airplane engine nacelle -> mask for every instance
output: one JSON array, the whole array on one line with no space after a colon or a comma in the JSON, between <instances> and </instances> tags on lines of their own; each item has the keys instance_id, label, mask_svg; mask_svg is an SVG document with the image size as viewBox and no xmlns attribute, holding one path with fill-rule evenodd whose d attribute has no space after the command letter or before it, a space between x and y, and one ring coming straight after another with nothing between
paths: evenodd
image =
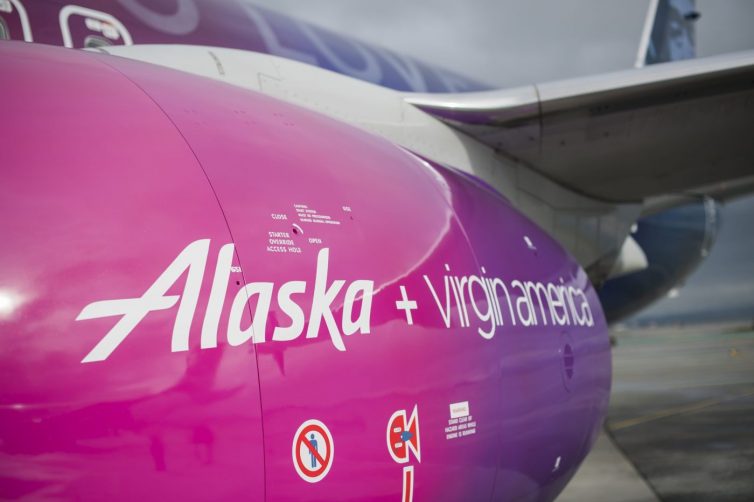
<instances>
[{"instance_id":1,"label":"airplane engine nacelle","mask_svg":"<svg viewBox=\"0 0 754 502\"><path fill-rule=\"evenodd\" d=\"M482 183L349 126L282 102L220 83L125 59L29 44L2 43L3 121L0 143L0 498L47 497L82 500L361 500L415 495L423 500L553 499L573 474L595 439L606 409L610 384L610 357L605 321L596 295L584 272L560 246Z\"/></svg>"},{"instance_id":2,"label":"airplane engine nacelle","mask_svg":"<svg viewBox=\"0 0 754 502\"><path fill-rule=\"evenodd\" d=\"M701 199L695 202L664 211L641 219L637 224L636 231L632 236L646 255L648 266L643 270L607 281L598 292L608 322L616 322L641 310L664 296L673 288L681 285L709 253L715 242L721 219L719 205L711 199Z\"/></svg>"}]
</instances>

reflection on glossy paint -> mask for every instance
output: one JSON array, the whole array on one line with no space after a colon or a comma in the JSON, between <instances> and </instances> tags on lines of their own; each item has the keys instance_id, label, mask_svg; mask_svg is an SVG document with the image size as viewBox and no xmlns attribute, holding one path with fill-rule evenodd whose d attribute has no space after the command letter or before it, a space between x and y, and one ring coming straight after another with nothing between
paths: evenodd
<instances>
[{"instance_id":1,"label":"reflection on glossy paint","mask_svg":"<svg viewBox=\"0 0 754 502\"><path fill-rule=\"evenodd\" d=\"M0 319L10 318L13 314L23 302L21 295L10 290L0 289Z\"/></svg>"},{"instance_id":2,"label":"reflection on glossy paint","mask_svg":"<svg viewBox=\"0 0 754 502\"><path fill-rule=\"evenodd\" d=\"M386 450L386 426L395 410L417 410L416 431L416 457L407 492L425 500L552 500L577 467L602 424L610 382L609 344L602 312L584 271L550 238L479 181L408 154L390 144L344 125L266 97L205 79L93 53L9 42L0 48L10 78L3 84L15 99L8 103L0 189L0 209L22 221L0 218L0 235L12 245L0 246L0 290L8 297L23 296L8 322L0 318L0 499L143 500L397 500L402 493L401 471ZM184 351L170 352L180 306L148 312L106 362L81 365L80 360L119 321L104 316L75 320L86 304L141 297L188 244L206 239L193 279L188 265L179 267L159 296L193 295ZM293 326L297 312L273 294L256 316L260 295L242 304L236 325L246 327L267 314L262 344L206 343L206 333L227 333L233 301L246 285L308 283L306 294L292 292L307 324L319 281L324 299L319 337L306 339L310 324L296 327L294 340L276 340L275 329ZM337 461L321 483L308 483L297 475L290 442L299 424L312 418L326 423L338 445ZM350 283L365 278L374 282L371 309L362 303L370 333L349 337L338 323L347 352L336 351L324 333L329 319L354 321L345 298ZM526 282L580 290L588 303L590 322L561 325L547 312L561 303L535 288L527 297ZM449 403L470 403L475 432L448 439ZM475 334L481 317L490 317L490 302L509 317L490 341ZM496 302L482 279L522 282L523 290L500 291ZM267 252L268 242L281 236L294 241L295 252ZM341 223L320 225L298 214L304 206ZM402 286L415 307L410 321L397 307ZM29 142L42 125L47 132L44 149ZM448 321L444 321L424 277L431 279ZM517 306L537 316L537 323L523 323ZM336 280L344 291L327 296ZM538 247L535 253L526 248L525 235ZM566 387L562 384L567 367L574 369ZM419 463L419 409L423 434ZM289 234L294 219L304 232ZM562 357L567 340L573 359Z\"/></svg>"}]
</instances>

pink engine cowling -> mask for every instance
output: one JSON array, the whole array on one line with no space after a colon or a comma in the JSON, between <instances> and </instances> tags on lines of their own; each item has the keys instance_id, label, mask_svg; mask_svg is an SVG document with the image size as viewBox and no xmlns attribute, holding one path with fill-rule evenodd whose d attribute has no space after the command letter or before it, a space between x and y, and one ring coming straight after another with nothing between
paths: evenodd
<instances>
[{"instance_id":1,"label":"pink engine cowling","mask_svg":"<svg viewBox=\"0 0 754 502\"><path fill-rule=\"evenodd\" d=\"M5 75L0 167L0 497L41 499L182 500L394 500L402 496L408 471L416 500L548 500L554 498L585 456L604 417L610 386L609 345L602 311L584 271L557 244L496 193L473 178L425 160L379 138L311 112L231 86L124 59L29 44L2 43L0 50ZM297 458L302 425L321 422L331 436L318 456ZM391 437L390 423L407 424Z\"/></svg>"}]
</instances>

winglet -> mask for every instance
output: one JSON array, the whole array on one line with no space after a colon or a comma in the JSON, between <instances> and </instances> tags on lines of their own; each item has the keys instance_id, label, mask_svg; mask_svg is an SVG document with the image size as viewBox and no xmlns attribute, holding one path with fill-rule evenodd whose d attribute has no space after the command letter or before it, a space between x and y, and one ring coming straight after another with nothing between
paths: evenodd
<instances>
[{"instance_id":1,"label":"winglet","mask_svg":"<svg viewBox=\"0 0 754 502\"><path fill-rule=\"evenodd\" d=\"M691 59L695 57L695 23L701 15L695 8L695 0L651 0L649 6L635 66L640 67L653 64L686 59Z\"/></svg>"}]
</instances>

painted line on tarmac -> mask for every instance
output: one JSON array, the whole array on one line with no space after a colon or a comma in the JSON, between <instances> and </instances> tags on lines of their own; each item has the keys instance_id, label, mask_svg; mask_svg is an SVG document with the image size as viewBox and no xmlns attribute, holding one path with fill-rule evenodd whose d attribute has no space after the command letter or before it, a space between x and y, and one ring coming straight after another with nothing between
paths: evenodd
<instances>
[{"instance_id":1,"label":"painted line on tarmac","mask_svg":"<svg viewBox=\"0 0 754 502\"><path fill-rule=\"evenodd\" d=\"M754 396L754 390L748 392L720 399L709 399L693 404L674 407L663 410L650 414L630 419L609 423L608 426L611 431L616 431L653 421L677 415L692 413L723 403L747 397Z\"/></svg>"}]
</instances>

